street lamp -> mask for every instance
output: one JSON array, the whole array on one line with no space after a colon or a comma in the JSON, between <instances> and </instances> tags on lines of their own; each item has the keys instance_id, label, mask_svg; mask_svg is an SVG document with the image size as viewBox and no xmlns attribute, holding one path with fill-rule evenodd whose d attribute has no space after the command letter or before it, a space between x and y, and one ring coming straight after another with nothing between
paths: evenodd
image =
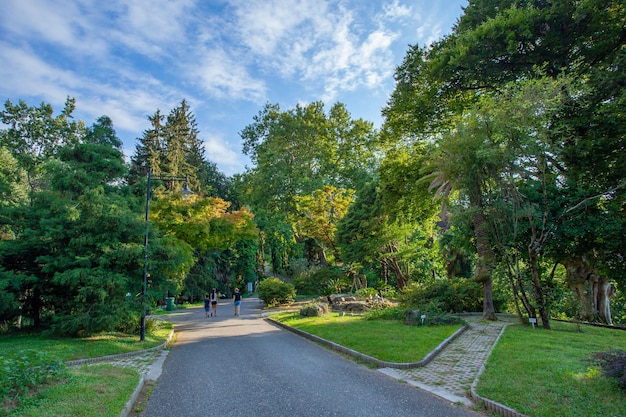
<instances>
[{"instance_id":1,"label":"street lamp","mask_svg":"<svg viewBox=\"0 0 626 417\"><path fill-rule=\"evenodd\" d=\"M142 313L141 320L140 341L145 341L146 325L146 315L147 311L146 306L147 284L148 266L148 248L149 226L149 205L151 194L151 183L152 179L166 181L184 181L183 189L180 192L182 196L186 201L193 192L188 188L188 176L179 176L159 175L153 176L150 169L148 169L147 178L146 200L145 209L145 228L144 251L143 291L142 292Z\"/></svg>"}]
</instances>

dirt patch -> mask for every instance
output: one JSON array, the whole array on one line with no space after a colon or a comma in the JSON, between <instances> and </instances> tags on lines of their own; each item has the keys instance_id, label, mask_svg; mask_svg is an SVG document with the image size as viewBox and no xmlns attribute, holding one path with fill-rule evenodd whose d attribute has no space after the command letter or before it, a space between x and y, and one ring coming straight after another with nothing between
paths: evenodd
<instances>
[{"instance_id":1,"label":"dirt patch","mask_svg":"<svg viewBox=\"0 0 626 417\"><path fill-rule=\"evenodd\" d=\"M142 414L145 408L145 406L156 385L155 381L145 381L145 382L128 416L131 417L141 417Z\"/></svg>"}]
</instances>

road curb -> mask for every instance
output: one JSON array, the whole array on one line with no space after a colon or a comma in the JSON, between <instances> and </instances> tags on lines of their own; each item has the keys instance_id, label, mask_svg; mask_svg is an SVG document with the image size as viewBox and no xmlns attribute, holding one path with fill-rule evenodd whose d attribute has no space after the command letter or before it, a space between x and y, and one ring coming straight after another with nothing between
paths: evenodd
<instances>
[{"instance_id":1,"label":"road curb","mask_svg":"<svg viewBox=\"0 0 626 417\"><path fill-rule=\"evenodd\" d=\"M69 366L77 366L86 364L103 362L130 357L137 356L150 352L165 349L170 343L174 335L174 330L171 330L166 339L162 344L151 348L119 354L90 358L68 361L65 363ZM130 399L126 403L121 412L120 417L127 417L130 413L142 390L145 384L146 379L144 375L141 375L137 386L131 395Z\"/></svg>"},{"instance_id":2,"label":"road curb","mask_svg":"<svg viewBox=\"0 0 626 417\"><path fill-rule=\"evenodd\" d=\"M470 395L473 401L481 405L488 410L503 417L529 417L513 409L495 401L483 397L476 393L476 388L480 377L485 370L485 364L491 354L491 350L488 357L485 360L480 369L470 388ZM504 326L501 330L493 345L495 346L505 331L507 326Z\"/></svg>"},{"instance_id":3,"label":"road curb","mask_svg":"<svg viewBox=\"0 0 626 417\"><path fill-rule=\"evenodd\" d=\"M469 325L465 325L451 336L445 340L431 352L421 361L409 363L396 363L383 361L345 347L298 329L294 328L269 317L265 317L264 319L282 328L297 334L312 341L317 342L332 349L368 363L373 364L381 368L388 368L403 369L414 368L424 366L434 359L439 353L455 339L469 328ZM529 417L515 410L497 402L480 396L476 393L475 389L480 376L486 368L484 362L479 371L470 388L470 394L472 401L483 406L486 409L504 417ZM505 325L494 342L493 346L495 346L506 329ZM436 394L452 402L459 400L445 395ZM395 375L387 374L390 376L395 378Z\"/></svg>"},{"instance_id":4,"label":"road curb","mask_svg":"<svg viewBox=\"0 0 626 417\"><path fill-rule=\"evenodd\" d=\"M265 320L310 340L317 342L334 350L348 355L354 358L370 364L373 364L380 368L389 368L404 369L422 367L431 361L447 346L460 335L467 330L469 326L467 324L463 326L452 335L446 339L420 361L407 363L400 363L384 361L378 359L327 340L298 329L294 328L269 317L266 317Z\"/></svg>"}]
</instances>

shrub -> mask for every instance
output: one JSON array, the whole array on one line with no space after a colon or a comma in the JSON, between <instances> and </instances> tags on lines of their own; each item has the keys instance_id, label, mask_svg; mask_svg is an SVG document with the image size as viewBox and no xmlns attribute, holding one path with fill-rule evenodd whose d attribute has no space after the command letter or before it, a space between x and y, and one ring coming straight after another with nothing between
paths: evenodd
<instances>
[{"instance_id":1,"label":"shrub","mask_svg":"<svg viewBox=\"0 0 626 417\"><path fill-rule=\"evenodd\" d=\"M341 279L345 281L341 268L329 266L331 267L315 267L300 273L292 280L296 289L299 294L305 294L315 296L323 294L330 294L334 290L326 291L330 282L341 282Z\"/></svg>"},{"instance_id":2,"label":"shrub","mask_svg":"<svg viewBox=\"0 0 626 417\"><path fill-rule=\"evenodd\" d=\"M34 350L23 350L5 355L0 359L0 398L5 398L14 397L27 390L35 387L54 377L59 377L65 372L65 366L64 362L57 358L53 357L46 353Z\"/></svg>"},{"instance_id":3,"label":"shrub","mask_svg":"<svg viewBox=\"0 0 626 417\"><path fill-rule=\"evenodd\" d=\"M405 313L404 322L406 325L419 326L423 325L428 326L446 325L455 324L461 324L465 322L462 319L454 315L443 313L430 313L425 311L423 312L419 310L406 310Z\"/></svg>"},{"instance_id":4,"label":"shrub","mask_svg":"<svg viewBox=\"0 0 626 417\"><path fill-rule=\"evenodd\" d=\"M611 350L613 351L595 353L592 358L592 362L599 366L602 370L604 376L616 378L618 386L622 389L626 391L626 351L618 350Z\"/></svg>"},{"instance_id":5,"label":"shrub","mask_svg":"<svg viewBox=\"0 0 626 417\"><path fill-rule=\"evenodd\" d=\"M435 312L439 311L453 313L482 311L482 285L465 278L459 278L454 280L438 280L425 283L411 283L403 289L400 295L400 300L408 307L415 308L419 308L425 311Z\"/></svg>"},{"instance_id":6,"label":"shrub","mask_svg":"<svg viewBox=\"0 0 626 417\"><path fill-rule=\"evenodd\" d=\"M294 301L296 294L295 287L291 284L286 283L277 278L274 277L268 278L260 282L258 286L258 294L260 299L265 302L268 306L272 306L286 303Z\"/></svg>"},{"instance_id":7,"label":"shrub","mask_svg":"<svg viewBox=\"0 0 626 417\"><path fill-rule=\"evenodd\" d=\"M364 288L357 290L355 294L357 297L361 297L368 298L371 296L373 296L378 294L378 290L374 289L376 288L369 287L368 288Z\"/></svg>"}]
</instances>

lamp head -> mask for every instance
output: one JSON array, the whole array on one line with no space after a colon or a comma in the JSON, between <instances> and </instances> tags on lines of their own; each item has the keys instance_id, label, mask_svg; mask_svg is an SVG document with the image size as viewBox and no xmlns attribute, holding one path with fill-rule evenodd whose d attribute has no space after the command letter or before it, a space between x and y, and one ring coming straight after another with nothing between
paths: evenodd
<instances>
[{"instance_id":1,"label":"lamp head","mask_svg":"<svg viewBox=\"0 0 626 417\"><path fill-rule=\"evenodd\" d=\"M190 190L187 182L185 182L183 188L180 192L180 195L181 193L183 199L186 200L193 194L194 194L193 191Z\"/></svg>"}]
</instances>

